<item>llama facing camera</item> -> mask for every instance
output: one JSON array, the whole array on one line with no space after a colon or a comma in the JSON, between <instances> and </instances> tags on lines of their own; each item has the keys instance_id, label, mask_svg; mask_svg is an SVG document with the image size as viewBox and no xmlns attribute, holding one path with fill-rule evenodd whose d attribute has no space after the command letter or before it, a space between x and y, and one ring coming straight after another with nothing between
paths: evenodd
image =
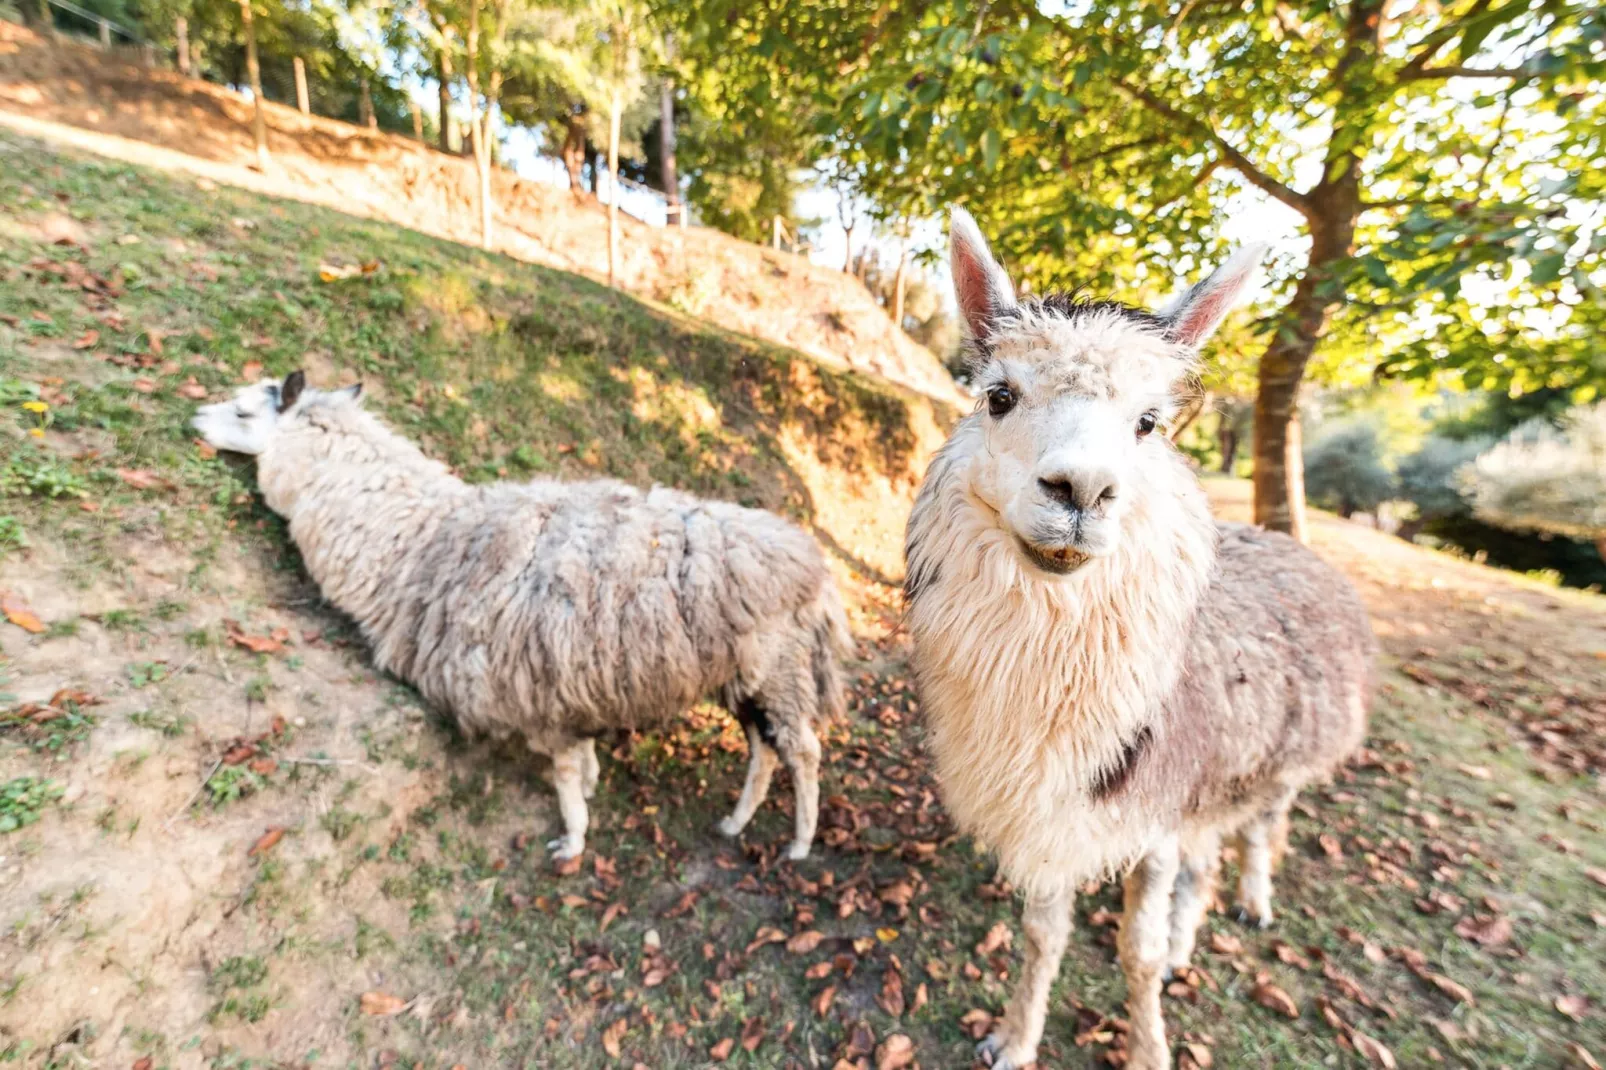
<instances>
[{"instance_id":1,"label":"llama facing camera","mask_svg":"<svg viewBox=\"0 0 1606 1070\"><path fill-rule=\"evenodd\" d=\"M361 408L359 388L325 392L307 387L299 370L282 381L244 387L232 401L201 407L193 425L213 447L253 455L265 502L285 519L306 567L327 598L361 625L378 667L412 683L428 701L451 712L468 736L521 737L533 751L550 755L565 835L549 844L560 859L583 853L590 798L600 775L593 741L599 734L661 726L716 690L747 731L751 763L740 801L719 829L730 837L740 833L764 799L776 765L787 763L796 791L795 834L787 857L806 858L816 830L821 749L816 729L844 708L838 659L852 648L840 599L819 547L805 531L772 514L656 487L645 492L616 481L466 484Z\"/></svg>"},{"instance_id":2,"label":"llama facing camera","mask_svg":"<svg viewBox=\"0 0 1606 1070\"><path fill-rule=\"evenodd\" d=\"M1025 967L998 1028L981 1046L995 1067L1021 1067L1035 1061L1053 982L1071 929L1074 888L1088 879L1126 873L1118 956L1129 986L1129 1068L1155 1070L1170 1063L1160 1002L1163 977L1188 961L1212 891L1222 837L1236 834L1244 846L1238 897L1243 913L1259 925L1271 924L1271 871L1292 799L1304 785L1329 775L1364 737L1376 644L1357 593L1341 575L1287 535L1215 522L1196 477L1162 433L1176 391L1197 366L1197 351L1240 296L1264 250L1250 247L1158 312L1059 295L1020 300L968 214L955 210L951 238L951 271L983 402L957 426L928 469L908 524L906 600L916 673L944 799L962 827L998 852L1005 874L1025 891Z\"/></svg>"}]
</instances>

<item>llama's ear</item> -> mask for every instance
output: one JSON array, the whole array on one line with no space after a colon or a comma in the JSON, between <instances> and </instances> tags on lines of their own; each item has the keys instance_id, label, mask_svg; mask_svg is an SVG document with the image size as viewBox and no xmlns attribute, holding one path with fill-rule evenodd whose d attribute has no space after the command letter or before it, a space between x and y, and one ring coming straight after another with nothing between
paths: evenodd
<instances>
[{"instance_id":1,"label":"llama's ear","mask_svg":"<svg viewBox=\"0 0 1606 1070\"><path fill-rule=\"evenodd\" d=\"M336 394L345 398L353 402L360 400L363 389L363 385L360 381L351 385L336 392Z\"/></svg>"},{"instance_id":2,"label":"llama's ear","mask_svg":"<svg viewBox=\"0 0 1606 1070\"><path fill-rule=\"evenodd\" d=\"M1015 293L1007 274L991 255L986 242L971 215L961 208L954 208L951 217L950 242L950 265L958 308L972 337L979 340L987 338L998 316L1016 307Z\"/></svg>"},{"instance_id":3,"label":"llama's ear","mask_svg":"<svg viewBox=\"0 0 1606 1070\"><path fill-rule=\"evenodd\" d=\"M1181 293L1160 308L1156 314L1166 322L1168 336L1185 346L1197 347L1212 335L1226 315L1235 307L1270 247L1267 243L1254 243L1240 249L1206 279Z\"/></svg>"},{"instance_id":4,"label":"llama's ear","mask_svg":"<svg viewBox=\"0 0 1606 1070\"><path fill-rule=\"evenodd\" d=\"M306 378L304 372L299 369L289 374L284 380L279 389L278 412L282 414L294 405L298 400L306 385Z\"/></svg>"}]
</instances>

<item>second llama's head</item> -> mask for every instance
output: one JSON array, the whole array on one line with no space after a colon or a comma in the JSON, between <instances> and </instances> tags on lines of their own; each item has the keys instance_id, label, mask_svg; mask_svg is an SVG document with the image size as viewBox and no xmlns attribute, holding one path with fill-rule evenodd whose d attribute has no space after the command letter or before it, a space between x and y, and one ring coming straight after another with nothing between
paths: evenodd
<instances>
[{"instance_id":1,"label":"second llama's head","mask_svg":"<svg viewBox=\"0 0 1606 1070\"><path fill-rule=\"evenodd\" d=\"M1237 301L1264 253L1265 245L1248 246L1202 282L1154 312L1062 294L1018 300L1007 274L992 256L973 219L963 210L953 211L950 260L959 312L970 333L972 379L981 394L970 490L986 504L1029 564L1043 572L1062 576L1118 549L1125 519L1141 508L1146 496L1175 485L1178 459L1161 431L1173 411L1175 391L1196 365L1198 349Z\"/></svg>"},{"instance_id":2,"label":"second llama's head","mask_svg":"<svg viewBox=\"0 0 1606 1070\"><path fill-rule=\"evenodd\" d=\"M305 374L298 369L282 380L265 381L240 388L231 400L199 407L191 423L211 447L256 456L265 452L277 434L294 419L297 412L312 404L355 401L360 395L361 384L331 392L307 388Z\"/></svg>"}]
</instances>

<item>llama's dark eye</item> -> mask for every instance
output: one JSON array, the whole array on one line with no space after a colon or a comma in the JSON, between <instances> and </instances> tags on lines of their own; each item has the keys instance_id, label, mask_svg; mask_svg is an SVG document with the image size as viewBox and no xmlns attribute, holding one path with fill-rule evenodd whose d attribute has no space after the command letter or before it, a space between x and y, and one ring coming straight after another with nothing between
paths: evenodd
<instances>
[{"instance_id":1,"label":"llama's dark eye","mask_svg":"<svg viewBox=\"0 0 1606 1070\"><path fill-rule=\"evenodd\" d=\"M1139 438L1145 437L1155 430L1158 422L1158 415L1152 411L1143 413L1138 419L1136 427L1136 433Z\"/></svg>"},{"instance_id":2,"label":"llama's dark eye","mask_svg":"<svg viewBox=\"0 0 1606 1070\"><path fill-rule=\"evenodd\" d=\"M1006 385L999 385L990 389L987 394L988 408L989 414L995 418L1004 416L1016 406L1018 399L1013 389Z\"/></svg>"}]
</instances>

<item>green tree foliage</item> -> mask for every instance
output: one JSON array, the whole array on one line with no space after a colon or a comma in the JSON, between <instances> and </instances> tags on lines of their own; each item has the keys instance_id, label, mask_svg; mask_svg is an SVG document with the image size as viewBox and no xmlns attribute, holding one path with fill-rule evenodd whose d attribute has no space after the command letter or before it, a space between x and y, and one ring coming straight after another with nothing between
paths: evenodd
<instances>
[{"instance_id":1,"label":"green tree foliage","mask_svg":"<svg viewBox=\"0 0 1606 1070\"><path fill-rule=\"evenodd\" d=\"M1606 199L1600 163L1606 104L1591 88L1603 73L1603 12L1584 0L1453 0L1442 4L1315 0L1252 6L1128 0L1064 7L939 0L926 4L757 6L755 36L796 70L813 51L844 80L834 88L835 141L869 162L865 191L884 204L935 214L954 202L968 205L1027 284L1039 288L1087 282L1151 299L1173 278L1219 256L1222 226L1247 190L1283 206L1310 240L1309 250L1279 265L1258 355L1255 432L1257 518L1277 528L1299 528L1297 398L1308 365L1363 363L1400 375L1456 374L1466 385L1519 392L1549 385L1585 396L1606 381L1600 289L1606 244L1592 229Z\"/></svg>"}]
</instances>

